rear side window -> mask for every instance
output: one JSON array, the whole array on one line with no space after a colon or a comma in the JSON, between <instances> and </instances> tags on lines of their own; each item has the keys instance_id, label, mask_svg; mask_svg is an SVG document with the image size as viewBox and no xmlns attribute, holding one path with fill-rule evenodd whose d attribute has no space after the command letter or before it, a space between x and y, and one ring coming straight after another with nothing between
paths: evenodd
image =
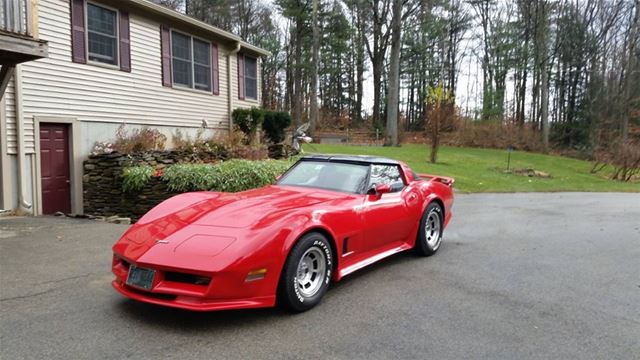
<instances>
[{"instance_id":1,"label":"rear side window","mask_svg":"<svg viewBox=\"0 0 640 360\"><path fill-rule=\"evenodd\" d=\"M371 171L368 189L376 185L387 184L391 186L392 192L396 192L402 190L404 186L404 184L399 167L395 165L386 165L372 164L371 167Z\"/></svg>"}]
</instances>

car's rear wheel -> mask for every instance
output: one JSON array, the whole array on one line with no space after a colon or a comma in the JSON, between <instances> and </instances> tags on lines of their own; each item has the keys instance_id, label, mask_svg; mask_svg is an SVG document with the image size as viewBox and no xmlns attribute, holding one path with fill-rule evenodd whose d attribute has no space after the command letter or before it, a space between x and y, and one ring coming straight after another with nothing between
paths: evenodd
<instances>
[{"instance_id":1,"label":"car's rear wheel","mask_svg":"<svg viewBox=\"0 0 640 360\"><path fill-rule=\"evenodd\" d=\"M432 202L427 207L421 219L418 237L416 240L416 249L418 253L424 256L430 256L437 252L441 244L443 231L443 219L444 221L443 211L440 205L436 202Z\"/></svg>"},{"instance_id":2,"label":"car's rear wheel","mask_svg":"<svg viewBox=\"0 0 640 360\"><path fill-rule=\"evenodd\" d=\"M313 232L303 236L293 247L285 264L281 278L279 299L283 305L295 312L300 312L308 310L318 304L328 288L331 277L333 262L331 249L328 239L322 234Z\"/></svg>"}]
</instances>

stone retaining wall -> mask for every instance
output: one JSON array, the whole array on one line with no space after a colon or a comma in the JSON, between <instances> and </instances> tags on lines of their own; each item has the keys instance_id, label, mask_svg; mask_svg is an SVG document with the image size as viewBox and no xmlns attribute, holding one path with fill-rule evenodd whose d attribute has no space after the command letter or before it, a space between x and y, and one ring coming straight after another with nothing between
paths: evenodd
<instances>
[{"instance_id":1,"label":"stone retaining wall","mask_svg":"<svg viewBox=\"0 0 640 360\"><path fill-rule=\"evenodd\" d=\"M122 191L122 174L125 167L140 165L148 165L160 169L172 164L194 162L212 162L220 160L221 156L217 153L200 153L195 156L191 153L172 151L156 151L127 155L117 153L96 155L92 155L84 162L83 189L84 214L106 217L116 215L123 217L128 217L135 221L157 204L175 194L167 189L166 184L158 178L152 177L143 189L132 193Z\"/></svg>"}]
</instances>

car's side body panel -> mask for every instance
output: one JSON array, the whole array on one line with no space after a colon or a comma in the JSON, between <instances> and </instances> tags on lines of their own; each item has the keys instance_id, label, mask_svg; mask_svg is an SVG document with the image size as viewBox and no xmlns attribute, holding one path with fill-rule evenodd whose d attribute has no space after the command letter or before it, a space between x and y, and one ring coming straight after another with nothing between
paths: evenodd
<instances>
[{"instance_id":1,"label":"car's side body panel","mask_svg":"<svg viewBox=\"0 0 640 360\"><path fill-rule=\"evenodd\" d=\"M274 185L235 194L208 192L189 193L175 196L154 208L129 229L114 246L113 272L117 276L112 285L125 296L141 301L194 310L208 310L273 306L275 302L281 272L291 248L301 236L311 231L321 231L330 238L336 261L332 277L336 281L353 272L385 257L414 247L422 214L430 202L439 201L444 207L445 225L450 221L453 198L451 186L444 182L415 178L414 173L404 164L399 162L404 180L404 188L398 192L379 195L351 194L313 188ZM141 290L126 284L130 265L156 270L151 291ZM251 274L260 274L256 280Z\"/></svg>"}]
</instances>

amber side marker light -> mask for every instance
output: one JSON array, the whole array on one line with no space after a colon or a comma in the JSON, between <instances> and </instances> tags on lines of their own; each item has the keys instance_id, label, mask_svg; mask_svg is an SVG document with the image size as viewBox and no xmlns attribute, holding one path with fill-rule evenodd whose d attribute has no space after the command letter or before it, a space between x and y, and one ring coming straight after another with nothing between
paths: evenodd
<instances>
[{"instance_id":1,"label":"amber side marker light","mask_svg":"<svg viewBox=\"0 0 640 360\"><path fill-rule=\"evenodd\" d=\"M253 270L248 273L246 277L245 282L250 282L263 279L264 279L265 276L267 271L266 267L261 269Z\"/></svg>"}]
</instances>

